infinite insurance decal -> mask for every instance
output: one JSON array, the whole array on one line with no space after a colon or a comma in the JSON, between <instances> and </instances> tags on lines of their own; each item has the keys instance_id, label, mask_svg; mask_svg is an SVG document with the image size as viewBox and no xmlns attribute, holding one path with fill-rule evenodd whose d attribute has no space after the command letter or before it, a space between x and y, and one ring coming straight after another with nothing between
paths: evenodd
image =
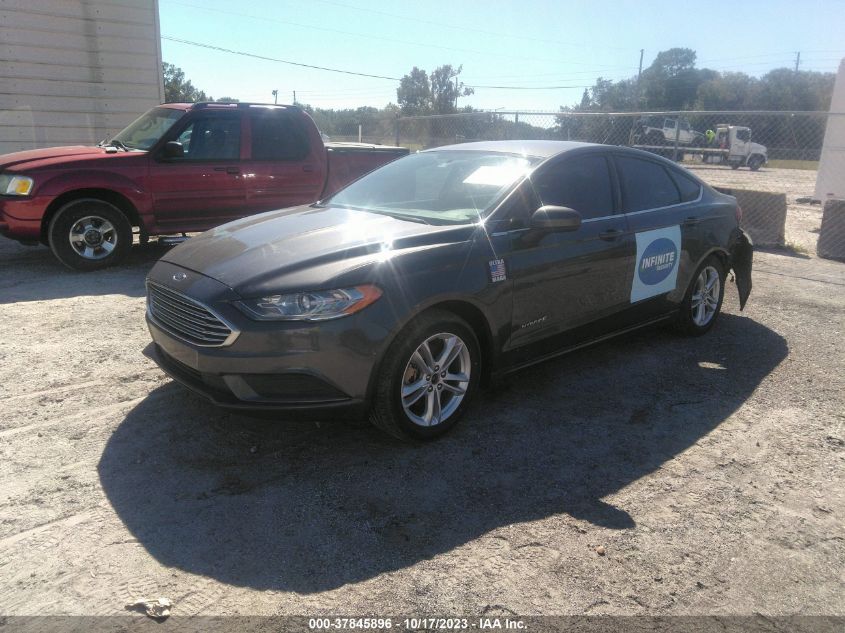
<instances>
[{"instance_id":1,"label":"infinite insurance decal","mask_svg":"<svg viewBox=\"0 0 845 633\"><path fill-rule=\"evenodd\" d=\"M634 302L672 291L676 288L679 260L681 249L681 233L679 224L674 226L636 234L637 254L636 260L637 268L633 277L630 302Z\"/></svg>"}]
</instances>

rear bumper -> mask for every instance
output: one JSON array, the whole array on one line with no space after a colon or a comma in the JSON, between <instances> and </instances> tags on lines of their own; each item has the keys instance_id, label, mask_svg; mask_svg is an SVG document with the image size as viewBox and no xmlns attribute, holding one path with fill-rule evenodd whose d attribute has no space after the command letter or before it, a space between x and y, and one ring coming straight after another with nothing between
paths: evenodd
<instances>
[{"instance_id":1,"label":"rear bumper","mask_svg":"<svg viewBox=\"0 0 845 633\"><path fill-rule=\"evenodd\" d=\"M730 250L731 260L731 266L735 274L740 303L740 309L743 309L750 295L752 283L753 245L751 239L745 231L738 228Z\"/></svg>"}]
</instances>

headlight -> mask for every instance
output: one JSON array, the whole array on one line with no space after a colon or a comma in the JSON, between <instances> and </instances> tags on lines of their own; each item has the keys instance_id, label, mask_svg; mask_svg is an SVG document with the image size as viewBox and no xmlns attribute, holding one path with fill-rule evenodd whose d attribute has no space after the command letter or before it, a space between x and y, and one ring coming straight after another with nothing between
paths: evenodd
<instances>
[{"instance_id":1,"label":"headlight","mask_svg":"<svg viewBox=\"0 0 845 633\"><path fill-rule=\"evenodd\" d=\"M362 285L349 288L321 291L276 295L236 302L237 306L250 318L264 320L320 321L338 318L360 311L375 301L383 294L378 287L371 285Z\"/></svg>"},{"instance_id":2,"label":"headlight","mask_svg":"<svg viewBox=\"0 0 845 633\"><path fill-rule=\"evenodd\" d=\"M0 195L15 195L22 196L29 195L34 185L33 179L25 176L8 174L0 174Z\"/></svg>"}]
</instances>

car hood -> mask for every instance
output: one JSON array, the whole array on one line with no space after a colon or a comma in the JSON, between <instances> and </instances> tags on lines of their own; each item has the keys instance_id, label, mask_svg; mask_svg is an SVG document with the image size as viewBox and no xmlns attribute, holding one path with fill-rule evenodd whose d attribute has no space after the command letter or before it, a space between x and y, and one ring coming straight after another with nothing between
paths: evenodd
<instances>
[{"instance_id":1,"label":"car hood","mask_svg":"<svg viewBox=\"0 0 845 633\"><path fill-rule=\"evenodd\" d=\"M0 156L0 170L13 168L17 171L39 168L59 164L71 160L75 161L84 160L89 160L137 154L137 152L126 152L118 151L114 148L108 148L93 146L66 146L22 151Z\"/></svg>"},{"instance_id":2,"label":"car hood","mask_svg":"<svg viewBox=\"0 0 845 633\"><path fill-rule=\"evenodd\" d=\"M220 281L243 296L255 296L263 292L302 288L312 288L355 269L405 251L468 240L476 225L446 226L428 225L375 213L336 207L301 206L252 216L217 227L183 243L164 256L163 260Z\"/></svg>"}]
</instances>

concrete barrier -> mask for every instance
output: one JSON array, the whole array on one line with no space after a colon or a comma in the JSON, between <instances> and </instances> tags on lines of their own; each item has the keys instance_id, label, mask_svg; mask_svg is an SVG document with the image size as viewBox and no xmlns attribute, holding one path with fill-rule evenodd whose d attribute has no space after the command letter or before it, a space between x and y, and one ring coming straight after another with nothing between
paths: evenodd
<instances>
[{"instance_id":1,"label":"concrete barrier","mask_svg":"<svg viewBox=\"0 0 845 633\"><path fill-rule=\"evenodd\" d=\"M832 199L825 202L821 227L817 245L817 253L820 257L830 259L845 260L845 200L838 200Z\"/></svg>"},{"instance_id":2,"label":"concrete barrier","mask_svg":"<svg viewBox=\"0 0 845 633\"><path fill-rule=\"evenodd\" d=\"M786 193L771 193L767 191L753 191L749 189L732 189L729 193L734 196L742 209L742 220L740 224L748 233L756 246L783 246L786 239Z\"/></svg>"}]
</instances>

